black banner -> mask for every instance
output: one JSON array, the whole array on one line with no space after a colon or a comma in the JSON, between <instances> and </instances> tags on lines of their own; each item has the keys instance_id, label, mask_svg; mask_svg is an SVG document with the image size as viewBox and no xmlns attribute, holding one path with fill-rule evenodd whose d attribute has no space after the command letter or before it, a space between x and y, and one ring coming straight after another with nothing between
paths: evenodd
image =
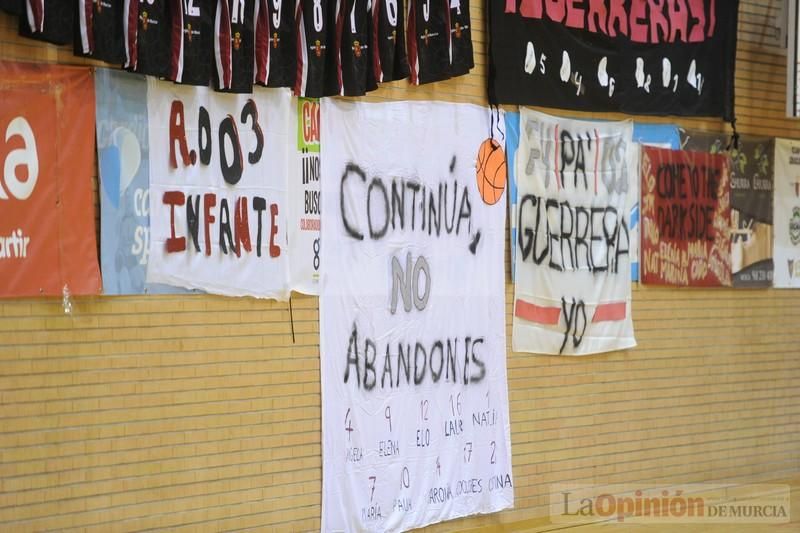
<instances>
[{"instance_id":1,"label":"black banner","mask_svg":"<svg viewBox=\"0 0 800 533\"><path fill-rule=\"evenodd\" d=\"M492 103L530 105L587 111L653 115L699 116L733 118L738 0L489 0L490 61L489 98Z\"/></svg>"}]
</instances>

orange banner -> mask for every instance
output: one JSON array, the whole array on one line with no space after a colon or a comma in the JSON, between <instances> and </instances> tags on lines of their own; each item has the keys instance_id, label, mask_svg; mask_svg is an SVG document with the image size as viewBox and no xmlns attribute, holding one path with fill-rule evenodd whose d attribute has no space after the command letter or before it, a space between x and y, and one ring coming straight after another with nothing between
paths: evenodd
<instances>
[{"instance_id":1,"label":"orange banner","mask_svg":"<svg viewBox=\"0 0 800 533\"><path fill-rule=\"evenodd\" d=\"M0 297L17 297L41 295L61 295L65 284L73 295L98 294L102 288L98 265L93 194L95 109L94 84L90 69L0 61Z\"/></svg>"}]
</instances>

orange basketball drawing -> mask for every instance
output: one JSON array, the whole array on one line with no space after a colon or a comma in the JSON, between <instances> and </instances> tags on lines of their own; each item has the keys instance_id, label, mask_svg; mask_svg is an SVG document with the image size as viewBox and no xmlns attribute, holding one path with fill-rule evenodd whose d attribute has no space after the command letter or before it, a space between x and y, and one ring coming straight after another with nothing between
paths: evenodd
<instances>
[{"instance_id":1,"label":"orange basketball drawing","mask_svg":"<svg viewBox=\"0 0 800 533\"><path fill-rule=\"evenodd\" d=\"M492 139L486 139L479 148L476 173L478 189L481 196L484 202L489 205L493 205L499 201L504 192L507 180L507 168L504 150L496 140Z\"/></svg>"}]
</instances>

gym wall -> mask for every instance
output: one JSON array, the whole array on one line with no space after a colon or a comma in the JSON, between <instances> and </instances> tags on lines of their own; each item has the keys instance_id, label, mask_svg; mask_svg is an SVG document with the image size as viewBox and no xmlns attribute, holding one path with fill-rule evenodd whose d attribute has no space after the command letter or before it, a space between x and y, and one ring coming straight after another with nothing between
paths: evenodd
<instances>
[{"instance_id":1,"label":"gym wall","mask_svg":"<svg viewBox=\"0 0 800 533\"><path fill-rule=\"evenodd\" d=\"M318 299L294 295L291 309L286 303L200 295L75 298L73 314L65 317L60 299L0 300L0 530L122 531L173 528L190 531L244 529L318 530L320 525L321 461ZM800 327L800 293L794 291L654 288L634 284L633 314L638 347L630 351L579 358L508 353L515 510L432 526L429 531L448 531L506 525L546 526L550 484L744 482L783 479L800 473ZM741 133L800 138L800 123L784 118L786 51L781 42L781 0L741 0L736 86L738 128ZM487 104L483 1L472 0L476 68L467 77L416 88L397 81L368 96L366 100L430 99ZM72 56L71 48L46 45L17 37L15 20L0 15L0 59L91 65ZM682 127L729 132L731 127L717 120L677 120ZM512 287L507 261L507 334L510 348Z\"/></svg>"}]
</instances>

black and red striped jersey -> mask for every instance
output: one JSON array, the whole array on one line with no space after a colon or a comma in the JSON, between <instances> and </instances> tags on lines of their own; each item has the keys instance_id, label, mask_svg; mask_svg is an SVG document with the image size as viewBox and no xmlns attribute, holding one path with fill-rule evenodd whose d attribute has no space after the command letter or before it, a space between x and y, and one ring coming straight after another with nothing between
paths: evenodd
<instances>
[{"instance_id":1,"label":"black and red striped jersey","mask_svg":"<svg viewBox=\"0 0 800 533\"><path fill-rule=\"evenodd\" d=\"M296 9L297 56L296 66L297 70L294 91L297 96L312 97L334 96L339 94L341 85L339 74L339 59L337 39L337 25L341 0L297 0Z\"/></svg>"},{"instance_id":2,"label":"black and red striped jersey","mask_svg":"<svg viewBox=\"0 0 800 533\"><path fill-rule=\"evenodd\" d=\"M139 73L161 77L166 77L169 71L170 59L171 28L169 18L170 13L169 0L124 0L124 20L125 68Z\"/></svg>"},{"instance_id":3,"label":"black and red striped jersey","mask_svg":"<svg viewBox=\"0 0 800 533\"><path fill-rule=\"evenodd\" d=\"M12 0L12 2L7 2L3 5L3 10L9 10L13 3L17 8L14 13L19 15L19 34L26 37L56 44L69 44L73 38L74 5L62 0Z\"/></svg>"},{"instance_id":4,"label":"black and red striped jersey","mask_svg":"<svg viewBox=\"0 0 800 533\"><path fill-rule=\"evenodd\" d=\"M77 7L75 37L75 54L111 63L122 64L125 58L123 28L123 0L77 0Z\"/></svg>"},{"instance_id":5,"label":"black and red striped jersey","mask_svg":"<svg viewBox=\"0 0 800 533\"><path fill-rule=\"evenodd\" d=\"M217 0L217 4L214 19L214 68L213 83L215 90L228 92L245 93L252 92L254 77L254 0Z\"/></svg>"},{"instance_id":6,"label":"black and red striped jersey","mask_svg":"<svg viewBox=\"0 0 800 533\"><path fill-rule=\"evenodd\" d=\"M256 60L255 67L256 71L255 78L256 83L269 87L293 87L295 83L297 53L295 15L295 0L256 0L255 29L255 54Z\"/></svg>"},{"instance_id":7,"label":"black and red striped jersey","mask_svg":"<svg viewBox=\"0 0 800 533\"><path fill-rule=\"evenodd\" d=\"M178 83L191 85L206 86L210 83L211 71L213 32L213 18L216 0L170 0L171 13L170 22L171 29L169 79Z\"/></svg>"},{"instance_id":8,"label":"black and red striped jersey","mask_svg":"<svg viewBox=\"0 0 800 533\"><path fill-rule=\"evenodd\" d=\"M367 92L377 89L373 68L372 25L372 9L371 0L341 0L338 27L340 33L339 42L340 79L341 81L340 94L347 96L361 96Z\"/></svg>"},{"instance_id":9,"label":"black and red striped jersey","mask_svg":"<svg viewBox=\"0 0 800 533\"><path fill-rule=\"evenodd\" d=\"M458 76L466 74L474 67L473 48L471 37L471 24L469 8L469 0L450 0L450 21L451 63L450 76Z\"/></svg>"},{"instance_id":10,"label":"black and red striped jersey","mask_svg":"<svg viewBox=\"0 0 800 533\"><path fill-rule=\"evenodd\" d=\"M377 82L386 82L404 79L409 76L409 69L406 51L403 0L372 0L373 28L373 71Z\"/></svg>"},{"instance_id":11,"label":"black and red striped jersey","mask_svg":"<svg viewBox=\"0 0 800 533\"><path fill-rule=\"evenodd\" d=\"M411 82L416 85L444 80L450 77L451 52L450 37L450 0L409 0L408 13L408 54Z\"/></svg>"}]
</instances>

